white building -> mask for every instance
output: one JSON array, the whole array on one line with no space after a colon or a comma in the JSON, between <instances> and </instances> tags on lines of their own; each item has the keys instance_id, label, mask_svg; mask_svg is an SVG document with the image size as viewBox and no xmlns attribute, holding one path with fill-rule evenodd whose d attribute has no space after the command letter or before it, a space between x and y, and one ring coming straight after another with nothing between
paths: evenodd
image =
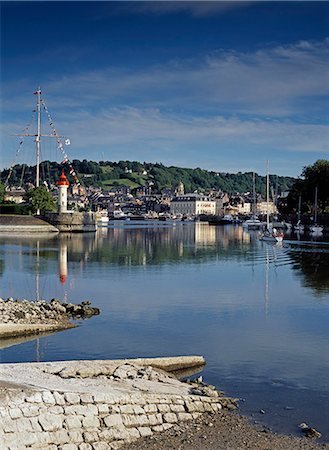
<instances>
[{"instance_id":1,"label":"white building","mask_svg":"<svg viewBox=\"0 0 329 450\"><path fill-rule=\"evenodd\" d=\"M181 196L175 197L172 201L170 207L170 212L174 215L192 216L196 216L202 214L210 215L214 215L216 211L216 202L208 199L208 197L197 194L186 194Z\"/></svg>"}]
</instances>

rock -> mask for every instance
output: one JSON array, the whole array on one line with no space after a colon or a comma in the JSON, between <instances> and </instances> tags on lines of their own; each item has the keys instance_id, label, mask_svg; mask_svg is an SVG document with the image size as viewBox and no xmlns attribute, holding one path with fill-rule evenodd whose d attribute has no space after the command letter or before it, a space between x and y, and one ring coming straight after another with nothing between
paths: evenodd
<instances>
[{"instance_id":1,"label":"rock","mask_svg":"<svg viewBox=\"0 0 329 450\"><path fill-rule=\"evenodd\" d=\"M299 426L299 427L301 430L306 436L306 437L313 438L319 438L322 436L321 433L316 430L305 423L301 423Z\"/></svg>"}]
</instances>

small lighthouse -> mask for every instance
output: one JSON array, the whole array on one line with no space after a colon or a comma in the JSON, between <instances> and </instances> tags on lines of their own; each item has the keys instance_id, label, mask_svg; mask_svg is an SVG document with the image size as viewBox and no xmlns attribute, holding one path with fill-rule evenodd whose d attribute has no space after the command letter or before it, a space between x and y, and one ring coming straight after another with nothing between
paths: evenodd
<instances>
[{"instance_id":1,"label":"small lighthouse","mask_svg":"<svg viewBox=\"0 0 329 450\"><path fill-rule=\"evenodd\" d=\"M58 187L58 212L61 213L66 213L67 211L67 190L69 186L69 183L64 173L64 169L62 169L62 172L59 178L59 181L55 182Z\"/></svg>"}]
</instances>

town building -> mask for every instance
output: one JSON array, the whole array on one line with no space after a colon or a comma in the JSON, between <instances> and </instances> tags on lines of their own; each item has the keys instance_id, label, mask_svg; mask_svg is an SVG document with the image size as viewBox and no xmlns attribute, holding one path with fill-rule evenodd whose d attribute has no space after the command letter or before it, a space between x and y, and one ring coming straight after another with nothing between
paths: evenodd
<instances>
[{"instance_id":1,"label":"town building","mask_svg":"<svg viewBox=\"0 0 329 450\"><path fill-rule=\"evenodd\" d=\"M204 214L207 215L215 215L216 211L216 202L213 200L209 200L209 197L197 194L186 194L184 195L175 197L171 202L170 209L171 214L175 215L190 216L196 216Z\"/></svg>"}]
</instances>

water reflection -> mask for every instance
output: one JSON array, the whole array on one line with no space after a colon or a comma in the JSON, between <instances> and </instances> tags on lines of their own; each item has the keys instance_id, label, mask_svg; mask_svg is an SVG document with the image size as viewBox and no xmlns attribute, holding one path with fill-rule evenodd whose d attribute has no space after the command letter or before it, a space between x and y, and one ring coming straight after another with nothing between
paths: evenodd
<instances>
[{"instance_id":1,"label":"water reflection","mask_svg":"<svg viewBox=\"0 0 329 450\"><path fill-rule=\"evenodd\" d=\"M291 241L282 248L259 242L257 232L247 232L242 227L232 226L223 227L209 226L203 223L185 225L158 227L118 227L102 228L95 234L69 234L29 236L0 236L0 276L4 276L13 265L16 272L27 274L33 274L37 277L56 273L55 261L58 261L57 273L59 282L63 287L74 280L78 274L88 274L93 265L110 266L145 266L188 263L193 264L200 264L207 261L226 260L244 261L246 265L265 264L267 268L270 263L276 265L290 265L294 273L303 280L304 286L313 289L318 296L329 292L329 247L313 247L302 241L299 246L289 244L297 242ZM39 299L39 293L31 297ZM5 295L14 296L12 291Z\"/></svg>"},{"instance_id":2,"label":"water reflection","mask_svg":"<svg viewBox=\"0 0 329 450\"><path fill-rule=\"evenodd\" d=\"M290 241L279 247L260 242L256 232L249 232L238 226L211 226L201 223L166 226L138 226L102 228L95 234L62 234L48 238L0 238L0 260L5 261L2 276L2 296L34 299L37 273L40 297L48 299L55 297L74 302L90 299L101 310L101 314L72 330L41 338L37 357L46 360L115 358L188 354L203 354L206 359L205 377L210 382L226 390L229 395L247 398L247 402L241 406L247 411L263 409L267 410L266 421L280 417L287 397L295 406L288 423L293 424L306 420L324 433L322 425L326 419L324 406L328 408L329 334L328 247ZM2 362L35 360L35 343L27 343L0 350ZM318 398L317 410L312 407L312 394Z\"/></svg>"}]
</instances>

